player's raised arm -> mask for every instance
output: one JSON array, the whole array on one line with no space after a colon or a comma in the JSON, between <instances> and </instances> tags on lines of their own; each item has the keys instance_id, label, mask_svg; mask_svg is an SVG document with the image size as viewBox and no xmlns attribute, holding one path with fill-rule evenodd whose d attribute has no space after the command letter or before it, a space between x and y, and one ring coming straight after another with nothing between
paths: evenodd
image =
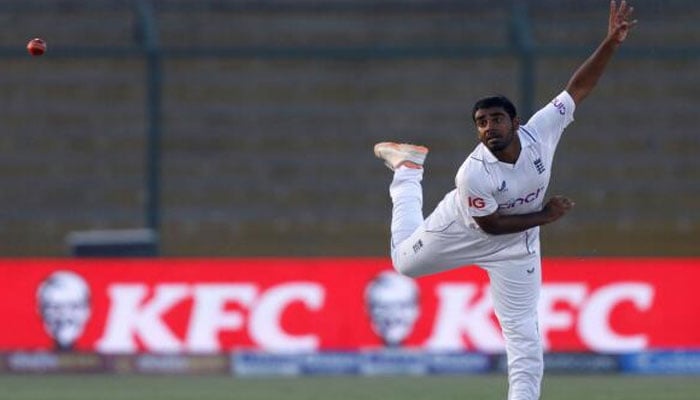
<instances>
[{"instance_id":1,"label":"player's raised arm","mask_svg":"<svg viewBox=\"0 0 700 400\"><path fill-rule=\"evenodd\" d=\"M606 67L619 45L625 41L629 32L637 22L637 20L630 20L633 11L633 7L629 6L625 0L622 0L618 6L615 0L611 0L610 4L609 23L607 36L593 53L574 73L567 85L566 90L578 105L593 89L602 75Z\"/></svg>"}]
</instances>

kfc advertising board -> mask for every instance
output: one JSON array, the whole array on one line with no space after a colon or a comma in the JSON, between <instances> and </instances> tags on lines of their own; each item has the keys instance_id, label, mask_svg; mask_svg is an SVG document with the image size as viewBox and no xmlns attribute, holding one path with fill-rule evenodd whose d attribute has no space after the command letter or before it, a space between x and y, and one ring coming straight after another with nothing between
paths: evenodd
<instances>
[{"instance_id":1,"label":"kfc advertising board","mask_svg":"<svg viewBox=\"0 0 700 400\"><path fill-rule=\"evenodd\" d=\"M159 352L174 353L218 353L241 349L277 352L350 351L394 347L457 351L503 352L504 344L488 293L488 280L485 272L473 266L413 280L394 273L386 258L336 258L166 259L0 259L0 311L5 321L0 331L0 351L69 349L107 353ZM659 349L700 349L700 297L694 283L700 281L700 259L562 259L543 260L543 283L539 312L541 332L547 351L621 353Z\"/></svg>"}]
</instances>

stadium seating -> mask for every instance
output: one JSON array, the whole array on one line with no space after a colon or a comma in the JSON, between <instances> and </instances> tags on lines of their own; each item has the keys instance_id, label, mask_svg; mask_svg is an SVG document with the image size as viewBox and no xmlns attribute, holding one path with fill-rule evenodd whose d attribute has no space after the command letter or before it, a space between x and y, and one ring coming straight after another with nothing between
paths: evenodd
<instances>
[{"instance_id":1,"label":"stadium seating","mask_svg":"<svg viewBox=\"0 0 700 400\"><path fill-rule=\"evenodd\" d=\"M372 144L382 140L404 140L430 146L425 183L425 212L429 211L452 186L456 169L477 141L469 114L475 99L498 91L521 103L520 64L509 42L511 15L507 8L484 7L485 2L446 3L408 2L403 6L339 3L335 9L302 2L253 3L205 0L157 2L156 19L163 58L161 169L161 246L164 255L386 255L390 206L387 191L390 174L372 155ZM142 34L135 11L118 1L54 2L32 0L20 6L0 1L2 72L0 170L6 187L0 194L0 253L7 256L67 255L65 236L73 230L137 228L145 224L147 104L145 63L136 40ZM558 151L550 194L565 193L578 202L572 215L544 230L544 250L547 255L694 255L700 233L700 170L696 158L700 145L694 127L700 59L697 45L700 2L670 1L662 13L660 2L637 1L641 24L590 98L582 104ZM542 105L562 89L570 75L605 33L606 9L544 1L531 3L532 34L541 51L536 53L535 104ZM15 53L32 36L44 36L50 49L41 59Z\"/></svg>"}]
</instances>

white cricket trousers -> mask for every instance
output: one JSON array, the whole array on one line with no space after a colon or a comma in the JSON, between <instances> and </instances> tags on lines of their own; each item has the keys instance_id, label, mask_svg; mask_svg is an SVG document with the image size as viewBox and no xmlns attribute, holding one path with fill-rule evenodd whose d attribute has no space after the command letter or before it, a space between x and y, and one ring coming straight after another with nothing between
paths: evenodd
<instances>
[{"instance_id":1,"label":"white cricket trousers","mask_svg":"<svg viewBox=\"0 0 700 400\"><path fill-rule=\"evenodd\" d=\"M493 236L454 220L445 220L444 213L435 213L424 220L422 210L422 185L423 170L400 167L395 172L390 188L390 194L393 203L391 227L391 255L394 268L400 273L413 277L418 277L464 266L477 265L487 271L490 281L490 290L495 312L501 326L505 340L509 383L508 400L535 400L539 398L543 369L543 350L537 324L537 308L541 283L541 269L538 230L532 230L518 234Z\"/></svg>"}]
</instances>

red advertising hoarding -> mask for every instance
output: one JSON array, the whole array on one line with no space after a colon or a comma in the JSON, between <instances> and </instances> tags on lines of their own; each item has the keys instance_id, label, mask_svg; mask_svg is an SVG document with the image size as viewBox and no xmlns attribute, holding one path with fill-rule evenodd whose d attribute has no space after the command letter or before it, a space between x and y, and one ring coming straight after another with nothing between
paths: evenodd
<instances>
[{"instance_id":1,"label":"red advertising hoarding","mask_svg":"<svg viewBox=\"0 0 700 400\"><path fill-rule=\"evenodd\" d=\"M394 273L387 258L162 259L0 259L0 313L5 319L0 330L0 350L47 350L61 348L108 353L156 352L179 353L209 353L246 349L287 352L370 349L391 346L437 350L503 352L503 340L490 303L487 275L477 267L469 267L413 280ZM700 349L700 298L692 282L700 281L700 259L544 259L543 282L539 314L541 334L548 351L591 351L616 353L655 349Z\"/></svg>"}]
</instances>

